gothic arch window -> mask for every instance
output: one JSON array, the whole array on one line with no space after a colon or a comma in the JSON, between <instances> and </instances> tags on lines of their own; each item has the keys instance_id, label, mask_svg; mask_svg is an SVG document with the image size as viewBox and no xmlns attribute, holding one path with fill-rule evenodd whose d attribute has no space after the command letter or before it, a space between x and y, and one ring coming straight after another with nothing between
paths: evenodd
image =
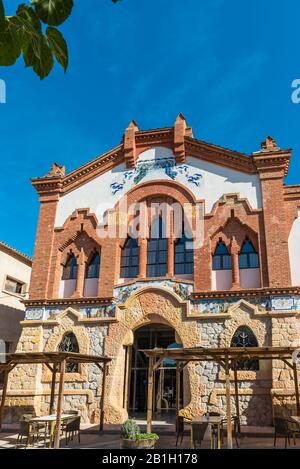
<instances>
[{"instance_id":1,"label":"gothic arch window","mask_svg":"<svg viewBox=\"0 0 300 469\"><path fill-rule=\"evenodd\" d=\"M232 267L231 260L231 256L224 242L220 239L216 247L214 254L212 258L212 269L215 270L230 270Z\"/></svg>"},{"instance_id":2,"label":"gothic arch window","mask_svg":"<svg viewBox=\"0 0 300 469\"><path fill-rule=\"evenodd\" d=\"M87 266L86 271L86 278L99 278L100 270L100 256L97 251L92 257L90 261Z\"/></svg>"},{"instance_id":3,"label":"gothic arch window","mask_svg":"<svg viewBox=\"0 0 300 469\"><path fill-rule=\"evenodd\" d=\"M67 280L76 279L77 277L77 262L76 258L73 254L69 256L67 261L66 263L63 267L62 280Z\"/></svg>"},{"instance_id":4,"label":"gothic arch window","mask_svg":"<svg viewBox=\"0 0 300 469\"><path fill-rule=\"evenodd\" d=\"M254 347L258 347L258 343L256 338L254 334L250 328L246 326L242 326L237 329L232 338L230 346L233 347L248 347L246 348ZM255 359L249 360L237 361L237 369L245 371L255 371L259 370L259 361Z\"/></svg>"},{"instance_id":5,"label":"gothic arch window","mask_svg":"<svg viewBox=\"0 0 300 469\"><path fill-rule=\"evenodd\" d=\"M63 337L60 343L58 348L59 352L68 352L79 353L79 347L77 339L74 333L70 332L67 332ZM69 363L69 361L66 365L66 372L73 373L78 373L79 369L77 363Z\"/></svg>"},{"instance_id":6,"label":"gothic arch window","mask_svg":"<svg viewBox=\"0 0 300 469\"><path fill-rule=\"evenodd\" d=\"M164 232L162 218L160 217L154 220L151 227L151 232L150 237L148 241L147 254L147 277L161 277L166 275L167 271L167 238L163 237L165 235ZM155 229L152 228L155 227Z\"/></svg>"},{"instance_id":7,"label":"gothic arch window","mask_svg":"<svg viewBox=\"0 0 300 469\"><path fill-rule=\"evenodd\" d=\"M139 247L136 239L128 237L122 250L121 255L121 259L120 278L134 278L138 276L139 268Z\"/></svg>"},{"instance_id":8,"label":"gothic arch window","mask_svg":"<svg viewBox=\"0 0 300 469\"><path fill-rule=\"evenodd\" d=\"M174 247L175 262L174 269L175 274L193 274L194 270L194 253L193 249L190 249L188 245L193 242L184 235L180 239L176 240Z\"/></svg>"},{"instance_id":9,"label":"gothic arch window","mask_svg":"<svg viewBox=\"0 0 300 469\"><path fill-rule=\"evenodd\" d=\"M246 239L242 246L242 248L239 255L239 267L240 269L244 269L259 268L259 258L258 254L254 248L253 245L249 239Z\"/></svg>"}]
</instances>

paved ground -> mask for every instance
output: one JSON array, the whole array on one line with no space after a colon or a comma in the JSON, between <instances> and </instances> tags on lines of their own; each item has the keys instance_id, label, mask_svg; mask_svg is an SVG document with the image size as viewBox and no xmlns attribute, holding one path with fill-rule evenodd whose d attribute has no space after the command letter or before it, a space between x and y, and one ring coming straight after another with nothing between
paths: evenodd
<instances>
[{"instance_id":1,"label":"paved ground","mask_svg":"<svg viewBox=\"0 0 300 469\"><path fill-rule=\"evenodd\" d=\"M83 425L81 433L81 444L78 443L77 437L66 447L64 438L61 443L61 447L66 449L79 448L119 449L120 445L119 428L110 426L106 427L104 433L100 435L97 432L97 426ZM246 427L242 430L248 434L239 441L241 449L258 449L262 448L269 449L273 449L273 429L269 427L262 428ZM174 449L176 440L175 435L175 430L174 425L161 422L157 422L153 429L160 437L156 447L158 449ZM11 448L15 447L17 435L17 426L6 425L0 435L0 449ZM182 445L178 446L178 449L185 449L190 448L189 428L187 428L185 436ZM277 442L277 448L284 448L284 439L280 438ZM300 449L300 440L298 437L295 447L292 441L290 449L296 448ZM204 442L202 445L203 448L210 448L209 442ZM39 447L43 447L43 443L39 443ZM143 426L144 421L138 422ZM238 447L234 441L234 448ZM223 446L226 447L226 439Z\"/></svg>"}]
</instances>

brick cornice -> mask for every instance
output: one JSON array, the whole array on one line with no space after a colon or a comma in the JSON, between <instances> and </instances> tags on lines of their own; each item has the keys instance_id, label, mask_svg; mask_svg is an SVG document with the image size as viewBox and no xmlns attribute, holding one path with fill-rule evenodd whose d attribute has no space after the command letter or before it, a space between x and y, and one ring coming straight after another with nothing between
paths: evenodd
<instances>
[{"instance_id":1,"label":"brick cornice","mask_svg":"<svg viewBox=\"0 0 300 469\"><path fill-rule=\"evenodd\" d=\"M272 152L261 151L253 154L253 158L254 164L260 174L263 178L284 177L288 172L292 150L277 150Z\"/></svg>"},{"instance_id":2,"label":"brick cornice","mask_svg":"<svg viewBox=\"0 0 300 469\"><path fill-rule=\"evenodd\" d=\"M82 298L64 298L48 300L46 299L22 300L26 307L37 307L58 306L78 306L101 305L111 305L113 301L113 297L97 297L89 298L86 297Z\"/></svg>"},{"instance_id":3,"label":"brick cornice","mask_svg":"<svg viewBox=\"0 0 300 469\"><path fill-rule=\"evenodd\" d=\"M296 295L300 295L300 287L288 287L284 288L269 288L249 289L245 290L243 289L239 290L223 291L204 291L195 292L191 294L192 299L215 299L238 298L248 298L268 296Z\"/></svg>"}]
</instances>

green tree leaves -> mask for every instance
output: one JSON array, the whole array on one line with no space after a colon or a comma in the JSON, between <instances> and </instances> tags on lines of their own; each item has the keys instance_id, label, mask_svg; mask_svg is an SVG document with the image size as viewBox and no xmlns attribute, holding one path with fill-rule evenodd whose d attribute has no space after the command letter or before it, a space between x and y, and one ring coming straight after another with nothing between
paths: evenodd
<instances>
[{"instance_id":1,"label":"green tree leaves","mask_svg":"<svg viewBox=\"0 0 300 469\"><path fill-rule=\"evenodd\" d=\"M45 23L52 26L57 26L61 24L68 18L71 13L73 6L73 0L31 0L31 4L32 3L39 18Z\"/></svg>"},{"instance_id":2,"label":"green tree leaves","mask_svg":"<svg viewBox=\"0 0 300 469\"><path fill-rule=\"evenodd\" d=\"M65 40L60 31L52 27L47 27L46 34L50 48L55 57L57 61L64 69L66 72L68 65L68 51L67 44Z\"/></svg>"},{"instance_id":3,"label":"green tree leaves","mask_svg":"<svg viewBox=\"0 0 300 469\"><path fill-rule=\"evenodd\" d=\"M42 79L49 75L53 67L55 59L62 68L66 71L68 66L68 46L61 32L53 26L58 26L65 22L72 12L74 0L29 0L29 4L25 3L20 4L14 16L5 17L4 0L0 0L0 66L10 66L15 64L18 59L22 54L26 67L31 67L38 76ZM112 0L113 4L121 0Z\"/></svg>"},{"instance_id":4,"label":"green tree leaves","mask_svg":"<svg viewBox=\"0 0 300 469\"><path fill-rule=\"evenodd\" d=\"M55 58L62 67L66 71L68 64L68 50L66 42L61 33L56 29L50 26L43 33L43 24L48 22L50 24L61 24L69 15L72 10L73 4L73 0L35 0L31 2L33 7L26 4L20 4L16 12L15 16L5 18L3 4L3 0L0 0L0 14L4 20L4 24L0 29L0 65L5 66L13 65L22 53L26 67L32 67L34 71L42 80L50 73L53 67Z\"/></svg>"}]
</instances>

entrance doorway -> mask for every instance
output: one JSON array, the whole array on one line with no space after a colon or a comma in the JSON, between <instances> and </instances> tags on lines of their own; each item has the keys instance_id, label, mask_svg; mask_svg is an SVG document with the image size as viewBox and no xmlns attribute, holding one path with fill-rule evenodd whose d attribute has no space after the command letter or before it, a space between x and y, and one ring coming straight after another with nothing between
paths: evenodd
<instances>
[{"instance_id":1,"label":"entrance doorway","mask_svg":"<svg viewBox=\"0 0 300 469\"><path fill-rule=\"evenodd\" d=\"M148 359L141 350L145 349L160 348L176 348L181 347L175 340L175 330L168 326L157 324L153 324L142 327L134 332L134 342L132 347L128 347L126 355L127 367L127 377L125 378L128 388L127 393L127 403L123 403L127 408L130 415L145 414L147 409L147 392L148 370ZM176 405L176 363L172 360L165 360L154 374L153 408L156 413L161 414L167 411L175 411ZM180 388L182 391L182 384Z\"/></svg>"}]
</instances>

